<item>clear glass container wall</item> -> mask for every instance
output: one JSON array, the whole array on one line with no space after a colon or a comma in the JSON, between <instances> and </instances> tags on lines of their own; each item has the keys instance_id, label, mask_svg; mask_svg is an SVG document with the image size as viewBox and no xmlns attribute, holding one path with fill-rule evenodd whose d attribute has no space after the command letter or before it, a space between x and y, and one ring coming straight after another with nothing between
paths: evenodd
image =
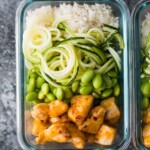
<instances>
[{"instance_id":1,"label":"clear glass container wall","mask_svg":"<svg viewBox=\"0 0 150 150\"><path fill-rule=\"evenodd\" d=\"M139 81L140 81L140 71L141 55L140 51L142 48L141 29L141 25L144 19L145 19L145 15L149 12L150 12L150 0L142 0L137 3L132 12L132 40L133 38L132 45L134 59L133 78L134 93L133 94L133 111L135 118L133 125L134 125L132 134L134 146L138 149L147 149L143 144L142 138L142 134L141 113L141 94L140 90L141 84Z\"/></svg>"},{"instance_id":2,"label":"clear glass container wall","mask_svg":"<svg viewBox=\"0 0 150 150\"><path fill-rule=\"evenodd\" d=\"M73 149L72 144L63 144L52 142L42 145L34 145L34 138L31 134L32 122L32 118L30 112L31 108L26 103L24 100L26 87L25 81L26 79L26 73L27 71L24 64L24 59L22 51L22 39L23 33L25 26L25 20L28 10L33 10L41 6L46 5L58 6L62 3L74 4L70 1L45 1L33 0L35 1L29 0L31 1L26 1L22 2L17 12L16 21L16 46L17 64L16 69L17 67L17 121L18 139L20 143L24 149ZM118 100L119 106L121 110L121 117L120 121L118 125L117 136L115 142L112 146L106 147L100 147L106 149L125 149L129 145L130 141L130 124L131 120L130 113L132 104L130 98L129 81L130 72L128 72L129 68L129 64L130 42L130 18L129 11L124 1L120 0L113 0L115 1L107 0L95 0L91 1L87 0L80 0L76 3L83 4L83 3L92 4L97 3L110 5L112 7L114 15L119 17L120 25L120 29L124 39L125 44L125 48L122 55L122 71L120 77L121 91L121 95ZM95 145L86 145L86 147L91 149L100 148L98 145L94 144Z\"/></svg>"}]
</instances>

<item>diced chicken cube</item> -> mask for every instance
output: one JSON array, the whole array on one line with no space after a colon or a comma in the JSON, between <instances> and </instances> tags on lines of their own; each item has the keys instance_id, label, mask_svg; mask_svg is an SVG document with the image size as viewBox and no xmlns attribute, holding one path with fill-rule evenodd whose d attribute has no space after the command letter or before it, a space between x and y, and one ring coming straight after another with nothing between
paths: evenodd
<instances>
[{"instance_id":1,"label":"diced chicken cube","mask_svg":"<svg viewBox=\"0 0 150 150\"><path fill-rule=\"evenodd\" d=\"M50 141L48 142L53 141L59 142L61 143L70 142L74 144L75 148L82 149L84 148L85 143L85 139L84 134L80 131L78 129L76 125L69 123L57 123L52 125L47 129L40 133L38 137L36 139L36 144L45 144L43 143Z\"/></svg>"},{"instance_id":2,"label":"diced chicken cube","mask_svg":"<svg viewBox=\"0 0 150 150\"><path fill-rule=\"evenodd\" d=\"M112 97L107 99L106 99L102 101L101 100L101 104L100 102L101 106L105 108L106 110L105 120L108 124L113 125L115 125L118 121L120 117L120 112L118 107L115 103L114 97Z\"/></svg>"},{"instance_id":3,"label":"diced chicken cube","mask_svg":"<svg viewBox=\"0 0 150 150\"><path fill-rule=\"evenodd\" d=\"M43 144L48 141L51 142L49 141L54 141L62 143L67 142L71 136L70 137L70 133L66 127L66 125L62 123L58 123L60 124L55 124L51 125L48 129L44 130L45 131L39 134L39 135L36 139L36 144Z\"/></svg>"},{"instance_id":4,"label":"diced chicken cube","mask_svg":"<svg viewBox=\"0 0 150 150\"><path fill-rule=\"evenodd\" d=\"M70 122L70 120L67 113L60 116L51 118L49 119L51 120L49 120L51 124L58 123L65 123Z\"/></svg>"},{"instance_id":5,"label":"diced chicken cube","mask_svg":"<svg viewBox=\"0 0 150 150\"><path fill-rule=\"evenodd\" d=\"M144 111L143 116L143 122L147 124L150 124L150 107L149 107Z\"/></svg>"},{"instance_id":6,"label":"diced chicken cube","mask_svg":"<svg viewBox=\"0 0 150 150\"><path fill-rule=\"evenodd\" d=\"M76 125L69 123L70 124L66 124L69 131L70 131L71 137L69 141L72 143L73 143L74 147L78 149L84 149L85 143L85 137L83 133L78 129Z\"/></svg>"},{"instance_id":7,"label":"diced chicken cube","mask_svg":"<svg viewBox=\"0 0 150 150\"><path fill-rule=\"evenodd\" d=\"M33 107L33 111L31 113L32 117L37 120L42 120L40 121L46 122L49 118L49 105L44 103L39 103L41 104L38 104Z\"/></svg>"},{"instance_id":8,"label":"diced chicken cube","mask_svg":"<svg viewBox=\"0 0 150 150\"><path fill-rule=\"evenodd\" d=\"M150 148L150 124L146 125L143 129L143 141L145 142L143 142L146 147Z\"/></svg>"},{"instance_id":9,"label":"diced chicken cube","mask_svg":"<svg viewBox=\"0 0 150 150\"><path fill-rule=\"evenodd\" d=\"M41 132L40 132L36 138L35 141L36 144L44 144L48 141L47 140L45 136L45 130Z\"/></svg>"},{"instance_id":10,"label":"diced chicken cube","mask_svg":"<svg viewBox=\"0 0 150 150\"><path fill-rule=\"evenodd\" d=\"M41 132L48 128L50 125L49 123L44 123L39 120L34 120L32 128L32 133L34 136L38 136Z\"/></svg>"},{"instance_id":11,"label":"diced chicken cube","mask_svg":"<svg viewBox=\"0 0 150 150\"><path fill-rule=\"evenodd\" d=\"M100 127L103 123L104 118L106 110L101 106L96 106L98 107L93 108L89 114L88 118L84 121L82 125L79 126L79 130L83 130L81 131L86 132L92 134L96 134L98 131Z\"/></svg>"},{"instance_id":12,"label":"diced chicken cube","mask_svg":"<svg viewBox=\"0 0 150 150\"><path fill-rule=\"evenodd\" d=\"M68 111L68 115L70 119L71 120L77 124L77 125L81 125L86 118L92 106L92 105L94 98L92 95L79 95L72 97L71 102L71 106Z\"/></svg>"},{"instance_id":13,"label":"diced chicken cube","mask_svg":"<svg viewBox=\"0 0 150 150\"><path fill-rule=\"evenodd\" d=\"M68 105L64 102L60 100L54 100L56 101L52 101L50 104L49 102L49 116L52 117L57 117L65 113L65 111L66 113L68 109Z\"/></svg>"},{"instance_id":14,"label":"diced chicken cube","mask_svg":"<svg viewBox=\"0 0 150 150\"><path fill-rule=\"evenodd\" d=\"M116 135L116 129L111 127L107 125L105 125L103 124L100 128L98 132L95 136L95 142L101 145L106 145L104 146L108 145L112 145Z\"/></svg>"}]
</instances>

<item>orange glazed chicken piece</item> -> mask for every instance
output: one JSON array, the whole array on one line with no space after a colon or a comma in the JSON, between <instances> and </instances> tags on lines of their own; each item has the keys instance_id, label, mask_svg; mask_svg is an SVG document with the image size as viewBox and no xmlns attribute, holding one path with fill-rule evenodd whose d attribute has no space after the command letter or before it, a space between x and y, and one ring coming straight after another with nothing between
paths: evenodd
<instances>
[{"instance_id":1,"label":"orange glazed chicken piece","mask_svg":"<svg viewBox=\"0 0 150 150\"><path fill-rule=\"evenodd\" d=\"M120 112L118 107L115 103L114 97L112 97L107 99L106 99L102 101L101 101L100 105L104 108L106 109L105 121L109 124L111 125L115 125L118 121L120 117Z\"/></svg>"},{"instance_id":2,"label":"orange glazed chicken piece","mask_svg":"<svg viewBox=\"0 0 150 150\"><path fill-rule=\"evenodd\" d=\"M38 104L33 107L33 111L31 113L32 117L37 120L42 120L40 121L46 122L49 118L49 105L44 103L39 103L41 104Z\"/></svg>"},{"instance_id":3,"label":"orange glazed chicken piece","mask_svg":"<svg viewBox=\"0 0 150 150\"><path fill-rule=\"evenodd\" d=\"M143 142L146 147L150 148L150 124L146 125L143 129L143 141L145 142Z\"/></svg>"},{"instance_id":4,"label":"orange glazed chicken piece","mask_svg":"<svg viewBox=\"0 0 150 150\"><path fill-rule=\"evenodd\" d=\"M71 135L71 137L69 141L69 142L73 143L74 147L78 149L83 149L85 145L85 137L83 133L78 129L76 125L69 123L68 122L67 127Z\"/></svg>"},{"instance_id":5,"label":"orange glazed chicken piece","mask_svg":"<svg viewBox=\"0 0 150 150\"><path fill-rule=\"evenodd\" d=\"M51 125L48 129L45 130L41 133L39 135L36 139L36 144L44 144L46 142L54 141L62 143L69 142L73 143L75 147L80 149L84 148L85 142L85 138L83 133L79 131L77 127L74 125L70 123L60 123L58 124L59 123Z\"/></svg>"},{"instance_id":6,"label":"orange glazed chicken piece","mask_svg":"<svg viewBox=\"0 0 150 150\"><path fill-rule=\"evenodd\" d=\"M65 113L65 111L66 113L68 109L68 105L64 102L60 100L56 100L49 103L49 116L52 117L57 117Z\"/></svg>"},{"instance_id":7,"label":"orange glazed chicken piece","mask_svg":"<svg viewBox=\"0 0 150 150\"><path fill-rule=\"evenodd\" d=\"M81 131L86 132L92 134L96 134L98 131L100 127L103 123L104 118L105 114L105 112L106 112L104 108L100 106L96 106L98 107L93 108L90 113L88 117L83 123L83 124L79 126L79 130L83 130Z\"/></svg>"},{"instance_id":8,"label":"orange glazed chicken piece","mask_svg":"<svg viewBox=\"0 0 150 150\"><path fill-rule=\"evenodd\" d=\"M68 115L71 121L75 122L77 125L81 125L86 118L92 106L92 105L94 98L92 95L78 95L73 97L72 97L71 101L69 102L71 102L71 106L68 111Z\"/></svg>"},{"instance_id":9,"label":"orange glazed chicken piece","mask_svg":"<svg viewBox=\"0 0 150 150\"><path fill-rule=\"evenodd\" d=\"M101 145L112 145L113 142L116 136L116 129L111 127L107 125L105 125L103 124L100 128L98 132L95 136L95 142Z\"/></svg>"},{"instance_id":10,"label":"orange glazed chicken piece","mask_svg":"<svg viewBox=\"0 0 150 150\"><path fill-rule=\"evenodd\" d=\"M142 118L144 123L149 124L150 124L150 107L148 107L144 112Z\"/></svg>"},{"instance_id":11,"label":"orange glazed chicken piece","mask_svg":"<svg viewBox=\"0 0 150 150\"><path fill-rule=\"evenodd\" d=\"M41 132L48 128L50 125L49 123L44 123L39 120L34 120L32 128L32 133L34 136L38 136Z\"/></svg>"},{"instance_id":12,"label":"orange glazed chicken piece","mask_svg":"<svg viewBox=\"0 0 150 150\"><path fill-rule=\"evenodd\" d=\"M39 135L36 139L36 143L39 144L44 144L46 142L54 141L58 142L63 143L68 141L70 137L70 134L64 123L61 123L57 124L52 124L49 128L45 130L41 133Z\"/></svg>"}]
</instances>

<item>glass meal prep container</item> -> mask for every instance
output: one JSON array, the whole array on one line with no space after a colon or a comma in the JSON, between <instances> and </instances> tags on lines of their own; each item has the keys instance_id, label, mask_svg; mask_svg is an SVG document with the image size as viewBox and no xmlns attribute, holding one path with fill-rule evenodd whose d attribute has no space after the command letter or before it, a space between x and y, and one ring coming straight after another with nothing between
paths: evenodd
<instances>
[{"instance_id":1,"label":"glass meal prep container","mask_svg":"<svg viewBox=\"0 0 150 150\"><path fill-rule=\"evenodd\" d=\"M140 80L140 67L142 58L141 55L140 50L141 52L142 46L141 25L145 18L145 16L149 11L150 13L150 0L142 0L137 3L132 12L132 40L133 38L132 46L134 58L134 66L133 71L134 75L133 79L134 89L135 90L133 96L134 103L133 106L133 110L136 110L132 113L135 113L135 121L133 129L133 142L136 148L139 149L149 149L144 146L143 141L142 134L142 130L143 126L141 122L142 118L141 117L142 110L141 103L142 96L141 91L141 82L139 82Z\"/></svg>"},{"instance_id":2,"label":"glass meal prep container","mask_svg":"<svg viewBox=\"0 0 150 150\"><path fill-rule=\"evenodd\" d=\"M76 2L80 4L93 4L97 3L102 4L106 4L112 7L114 16L119 17L119 27L125 43L125 48L121 56L122 62L122 70L120 75L119 82L121 86L121 95L119 96L118 103L121 112L121 116L117 128L117 135L113 145L111 146L103 147L96 144L91 144L93 145L87 144L85 149L119 149L123 150L129 145L131 136L130 127L131 119L130 115L131 109L132 104L130 99L129 80L130 76L129 69L129 64L130 42L130 18L129 11L124 1L120 0L113 0L115 1L107 0L95 0L91 1L89 0L67 1L50 1L40 0L42 1L36 0L30 0L28 1L23 1L19 7L17 12L16 19L16 57L17 63L16 67L17 71L17 127L18 139L21 146L25 149L33 149L31 150L40 149L74 149L72 144L68 143L62 144L55 142L50 142L43 145L35 145L34 141L35 137L31 135L32 121L33 121L30 112L31 108L26 104L25 100L26 84L26 80L27 70L25 66L24 58L22 49L22 45L23 33L25 26L25 20L28 10L33 10L41 6L45 5L58 6L63 3L72 4Z\"/></svg>"}]
</instances>

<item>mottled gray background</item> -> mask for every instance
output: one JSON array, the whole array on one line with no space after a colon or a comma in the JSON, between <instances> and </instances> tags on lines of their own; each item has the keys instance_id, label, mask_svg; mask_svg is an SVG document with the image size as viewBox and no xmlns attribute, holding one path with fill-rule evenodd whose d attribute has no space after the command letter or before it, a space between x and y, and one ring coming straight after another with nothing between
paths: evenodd
<instances>
[{"instance_id":1,"label":"mottled gray background","mask_svg":"<svg viewBox=\"0 0 150 150\"><path fill-rule=\"evenodd\" d=\"M16 60L15 49L15 16L16 10L21 0L0 0L0 150L21 150L21 149L17 141L16 132L16 93L15 95L16 89L16 81L15 83L16 77L16 63L15 58ZM130 9L131 11L134 5L138 0L126 0L127 3ZM129 149L133 149L132 144L131 144L129 148Z\"/></svg>"}]
</instances>

